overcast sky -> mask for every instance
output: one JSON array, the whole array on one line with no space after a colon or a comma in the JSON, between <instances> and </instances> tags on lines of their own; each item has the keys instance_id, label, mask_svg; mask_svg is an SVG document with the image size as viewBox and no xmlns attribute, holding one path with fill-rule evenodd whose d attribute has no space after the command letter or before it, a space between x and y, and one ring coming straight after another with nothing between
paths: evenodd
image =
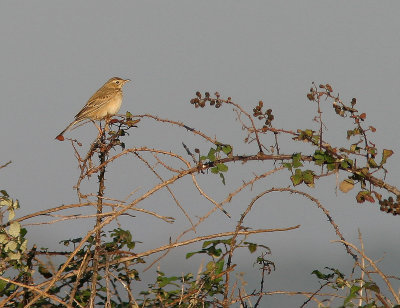
<instances>
[{"instance_id":1,"label":"overcast sky","mask_svg":"<svg viewBox=\"0 0 400 308\"><path fill-rule=\"evenodd\" d=\"M218 91L225 97L230 96L250 112L260 99L274 111L276 128L312 128L315 109L305 98L312 81L331 84L345 102L357 97L357 107L367 113L367 121L378 129L373 140L381 147L393 149L395 153L387 167L392 171L386 178L392 185L399 186L398 141L400 42L399 2L353 1L88 1L2 1L0 5L1 63L0 90L2 97L0 117L1 138L0 165L12 159L12 165L0 171L0 188L21 201L20 215L78 201L73 187L79 174L71 143L55 141L54 137L69 123L91 95L110 77L116 76L133 80L125 86L122 113L128 110L134 114L148 113L183 122L225 142L232 143L245 154L256 153L256 147L242 145L243 135L230 108L196 110L188 103L196 91ZM314 268L328 266L341 268L348 273L353 262L341 246L329 242L337 239L325 216L312 204L306 200L274 194L262 201L244 225L256 228L284 227L301 224L301 230L278 234L256 236L250 239L271 247L277 270L268 280L268 290L315 290L319 285L309 274ZM383 268L393 275L398 275L400 219L381 212L376 204L356 205L353 193L335 195L335 178L321 180L316 189L307 191L316 195L326 205L348 241L356 241L358 227L363 233L367 252L373 259L386 255ZM143 120L128 140L132 146L147 146L184 153L181 143L207 151L209 145L185 132ZM147 184L156 183L152 174L131 156L123 160L108 173L107 196L122 198L136 188L143 193ZM94 221L61 223L50 226L30 227L30 244L57 249L59 240L80 236L93 226ZM167 226L152 218L138 216L137 220L129 222L135 239L153 244L162 244L189 226L183 217L173 226ZM256 193L278 185L289 186L287 175L277 183L266 181L233 202L228 209L234 216L231 221L218 213L205 224L205 232L231 231L241 212ZM248 170L232 164L225 188L213 174L205 175L200 179L213 195L222 197L243 180L250 179L252 171L270 170L271 164L252 164ZM186 192L186 183L172 187L188 211L193 215L203 213L197 206L211 207L206 202L197 204L191 199L200 200L194 191ZM167 195L160 194L149 201L148 207L167 215L177 208ZM83 141L82 154L96 134L96 129L89 124L65 134ZM173 274L191 269L189 262L181 258L176 260L164 259L160 269ZM288 305L301 305L303 298L267 298L263 301L273 307L285 300ZM332 120L329 132L335 142L342 139L334 133L344 127ZM327 108L326 117L336 120L331 109ZM90 183L97 184L94 176ZM149 238L149 225L153 236Z\"/></svg>"}]
</instances>

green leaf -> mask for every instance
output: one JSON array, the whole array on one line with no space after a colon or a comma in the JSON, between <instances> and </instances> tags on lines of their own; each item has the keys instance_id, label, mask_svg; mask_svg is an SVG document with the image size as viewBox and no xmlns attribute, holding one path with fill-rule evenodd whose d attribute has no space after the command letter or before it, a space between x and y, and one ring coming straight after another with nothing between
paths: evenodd
<instances>
[{"instance_id":1,"label":"green leaf","mask_svg":"<svg viewBox=\"0 0 400 308\"><path fill-rule=\"evenodd\" d=\"M254 243L249 243L248 248L251 253L254 253L257 249L258 245Z\"/></svg>"},{"instance_id":2,"label":"green leaf","mask_svg":"<svg viewBox=\"0 0 400 308\"><path fill-rule=\"evenodd\" d=\"M353 160L351 159L347 159L345 160L350 166L351 168L354 164Z\"/></svg>"},{"instance_id":3,"label":"green leaf","mask_svg":"<svg viewBox=\"0 0 400 308\"><path fill-rule=\"evenodd\" d=\"M219 173L220 176L222 180L222 182L225 186L226 185L225 178L223 174L221 173Z\"/></svg>"},{"instance_id":4,"label":"green leaf","mask_svg":"<svg viewBox=\"0 0 400 308\"><path fill-rule=\"evenodd\" d=\"M320 166L324 164L324 160L316 160L315 163L316 165Z\"/></svg>"},{"instance_id":5,"label":"green leaf","mask_svg":"<svg viewBox=\"0 0 400 308\"><path fill-rule=\"evenodd\" d=\"M315 186L314 181L314 174L312 170L307 170L302 173L303 180L306 185L310 187L314 187Z\"/></svg>"},{"instance_id":6,"label":"green leaf","mask_svg":"<svg viewBox=\"0 0 400 308\"><path fill-rule=\"evenodd\" d=\"M346 299L344 300L344 304L347 304L348 303L353 299L357 297L358 293L361 289L361 287L354 285L350 288L350 293Z\"/></svg>"},{"instance_id":7,"label":"green leaf","mask_svg":"<svg viewBox=\"0 0 400 308\"><path fill-rule=\"evenodd\" d=\"M303 166L303 164L299 161L294 161L293 163L293 167L296 168Z\"/></svg>"},{"instance_id":8,"label":"green leaf","mask_svg":"<svg viewBox=\"0 0 400 308\"><path fill-rule=\"evenodd\" d=\"M1 280L0 281L0 293L3 294L3 290L4 290L8 283L8 282Z\"/></svg>"},{"instance_id":9,"label":"green leaf","mask_svg":"<svg viewBox=\"0 0 400 308\"><path fill-rule=\"evenodd\" d=\"M324 161L325 159L325 155L321 154L314 154L314 159L316 160L320 160Z\"/></svg>"},{"instance_id":10,"label":"green leaf","mask_svg":"<svg viewBox=\"0 0 400 308\"><path fill-rule=\"evenodd\" d=\"M161 288L165 287L165 286L170 284L174 281L180 280L179 279L179 277L174 276L170 277L158 276L157 279L158 283Z\"/></svg>"},{"instance_id":11,"label":"green leaf","mask_svg":"<svg viewBox=\"0 0 400 308\"><path fill-rule=\"evenodd\" d=\"M324 163L325 159L325 155L322 151L318 150L316 150L313 156L314 159L316 164L318 165L322 165Z\"/></svg>"},{"instance_id":12,"label":"green leaf","mask_svg":"<svg viewBox=\"0 0 400 308\"><path fill-rule=\"evenodd\" d=\"M222 273L224 268L224 260L223 259L219 260L216 264L216 268L215 273L218 274Z\"/></svg>"},{"instance_id":13,"label":"green leaf","mask_svg":"<svg viewBox=\"0 0 400 308\"><path fill-rule=\"evenodd\" d=\"M313 131L311 129L307 129L303 131L306 136L311 137L312 137L313 133Z\"/></svg>"},{"instance_id":14,"label":"green leaf","mask_svg":"<svg viewBox=\"0 0 400 308\"><path fill-rule=\"evenodd\" d=\"M222 151L227 155L229 155L232 151L232 147L229 145L225 145L222 147Z\"/></svg>"},{"instance_id":15,"label":"green leaf","mask_svg":"<svg viewBox=\"0 0 400 308\"><path fill-rule=\"evenodd\" d=\"M186 259L188 259L192 256L199 253L200 252L191 252L186 254Z\"/></svg>"},{"instance_id":16,"label":"green leaf","mask_svg":"<svg viewBox=\"0 0 400 308\"><path fill-rule=\"evenodd\" d=\"M20 235L22 237L24 237L27 233L27 229L25 228L21 228Z\"/></svg>"},{"instance_id":17,"label":"green leaf","mask_svg":"<svg viewBox=\"0 0 400 308\"><path fill-rule=\"evenodd\" d=\"M213 167L211 168L211 172L215 174L219 173L218 168L219 167L214 166L216 167Z\"/></svg>"},{"instance_id":18,"label":"green leaf","mask_svg":"<svg viewBox=\"0 0 400 308\"><path fill-rule=\"evenodd\" d=\"M133 249L134 248L136 243L133 241L131 242L127 242L127 246L129 249Z\"/></svg>"},{"instance_id":19,"label":"green leaf","mask_svg":"<svg viewBox=\"0 0 400 308\"><path fill-rule=\"evenodd\" d=\"M224 164L220 163L221 164L217 164L216 166L218 169L218 171L222 172L226 172L228 171L228 167Z\"/></svg>"},{"instance_id":20,"label":"green leaf","mask_svg":"<svg viewBox=\"0 0 400 308\"><path fill-rule=\"evenodd\" d=\"M342 161L340 165L342 167L340 168L346 169L350 167L349 163L346 161Z\"/></svg>"},{"instance_id":21,"label":"green leaf","mask_svg":"<svg viewBox=\"0 0 400 308\"><path fill-rule=\"evenodd\" d=\"M218 249L214 246L209 247L211 248L206 249L206 253L211 256L214 257L218 257L222 254L222 250L218 248Z\"/></svg>"},{"instance_id":22,"label":"green leaf","mask_svg":"<svg viewBox=\"0 0 400 308\"><path fill-rule=\"evenodd\" d=\"M373 282L366 282L364 286L365 289L368 289L374 291L372 292L380 293L380 288Z\"/></svg>"},{"instance_id":23,"label":"green leaf","mask_svg":"<svg viewBox=\"0 0 400 308\"><path fill-rule=\"evenodd\" d=\"M205 248L210 245L217 243L219 243L218 241L212 240L210 241L204 241L202 245L202 248Z\"/></svg>"},{"instance_id":24,"label":"green leaf","mask_svg":"<svg viewBox=\"0 0 400 308\"><path fill-rule=\"evenodd\" d=\"M319 279L326 280L328 280L334 277L334 274L324 274L321 272L317 270L315 270L310 274L312 274L316 275Z\"/></svg>"},{"instance_id":25,"label":"green leaf","mask_svg":"<svg viewBox=\"0 0 400 308\"><path fill-rule=\"evenodd\" d=\"M216 150L212 148L211 147L207 156L208 159L212 162L214 162L216 159L215 155L216 151Z\"/></svg>"},{"instance_id":26,"label":"green leaf","mask_svg":"<svg viewBox=\"0 0 400 308\"><path fill-rule=\"evenodd\" d=\"M301 153L297 153L292 155L293 167L296 168L303 166L303 165L301 161Z\"/></svg>"},{"instance_id":27,"label":"green leaf","mask_svg":"<svg viewBox=\"0 0 400 308\"><path fill-rule=\"evenodd\" d=\"M296 186L302 183L303 181L303 177L302 173L300 169L296 169L295 172L295 174L290 177L292 182L294 186Z\"/></svg>"},{"instance_id":28,"label":"green leaf","mask_svg":"<svg viewBox=\"0 0 400 308\"><path fill-rule=\"evenodd\" d=\"M291 172L292 168L292 164L290 163L283 163L282 165L286 168L290 170Z\"/></svg>"},{"instance_id":29,"label":"green leaf","mask_svg":"<svg viewBox=\"0 0 400 308\"><path fill-rule=\"evenodd\" d=\"M207 263L206 268L208 272L213 271L215 267L215 262L211 261Z\"/></svg>"},{"instance_id":30,"label":"green leaf","mask_svg":"<svg viewBox=\"0 0 400 308\"><path fill-rule=\"evenodd\" d=\"M335 162L335 158L330 155L331 154L325 153L325 161L328 163L333 163Z\"/></svg>"},{"instance_id":31,"label":"green leaf","mask_svg":"<svg viewBox=\"0 0 400 308\"><path fill-rule=\"evenodd\" d=\"M312 138L313 143L315 144L319 144L320 136L318 135L314 135Z\"/></svg>"},{"instance_id":32,"label":"green leaf","mask_svg":"<svg viewBox=\"0 0 400 308\"><path fill-rule=\"evenodd\" d=\"M331 163L327 164L327 168L330 172L331 171L336 169L336 164L334 163Z\"/></svg>"}]
</instances>

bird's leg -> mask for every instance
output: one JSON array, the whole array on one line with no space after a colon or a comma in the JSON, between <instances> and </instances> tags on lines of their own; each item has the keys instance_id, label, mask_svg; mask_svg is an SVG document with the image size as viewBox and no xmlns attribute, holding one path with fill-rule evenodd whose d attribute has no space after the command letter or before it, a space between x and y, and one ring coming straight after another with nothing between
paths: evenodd
<instances>
[{"instance_id":1,"label":"bird's leg","mask_svg":"<svg viewBox=\"0 0 400 308\"><path fill-rule=\"evenodd\" d=\"M109 123L111 118L112 117L108 116L105 118L105 131L109 131L110 129Z\"/></svg>"}]
</instances>

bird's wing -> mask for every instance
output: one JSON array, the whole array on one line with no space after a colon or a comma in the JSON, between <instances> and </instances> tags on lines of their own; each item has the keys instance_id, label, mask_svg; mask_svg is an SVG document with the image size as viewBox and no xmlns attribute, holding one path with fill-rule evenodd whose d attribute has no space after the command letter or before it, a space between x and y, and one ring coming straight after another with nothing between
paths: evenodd
<instances>
[{"instance_id":1,"label":"bird's wing","mask_svg":"<svg viewBox=\"0 0 400 308\"><path fill-rule=\"evenodd\" d=\"M90 98L86 104L82 109L75 117L76 121L77 120L83 119L91 116L89 115L96 111L109 101L115 94L115 92L101 93L97 93L100 91L98 91Z\"/></svg>"}]
</instances>

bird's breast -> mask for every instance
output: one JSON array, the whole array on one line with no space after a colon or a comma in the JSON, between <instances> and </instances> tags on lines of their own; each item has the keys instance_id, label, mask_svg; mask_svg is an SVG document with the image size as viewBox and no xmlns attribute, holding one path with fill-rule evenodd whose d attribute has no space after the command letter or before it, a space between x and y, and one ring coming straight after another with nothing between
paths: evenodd
<instances>
[{"instance_id":1,"label":"bird's breast","mask_svg":"<svg viewBox=\"0 0 400 308\"><path fill-rule=\"evenodd\" d=\"M122 93L117 94L112 100L111 99L108 105L107 103L107 115L111 116L117 114L121 107L122 101Z\"/></svg>"}]
</instances>

